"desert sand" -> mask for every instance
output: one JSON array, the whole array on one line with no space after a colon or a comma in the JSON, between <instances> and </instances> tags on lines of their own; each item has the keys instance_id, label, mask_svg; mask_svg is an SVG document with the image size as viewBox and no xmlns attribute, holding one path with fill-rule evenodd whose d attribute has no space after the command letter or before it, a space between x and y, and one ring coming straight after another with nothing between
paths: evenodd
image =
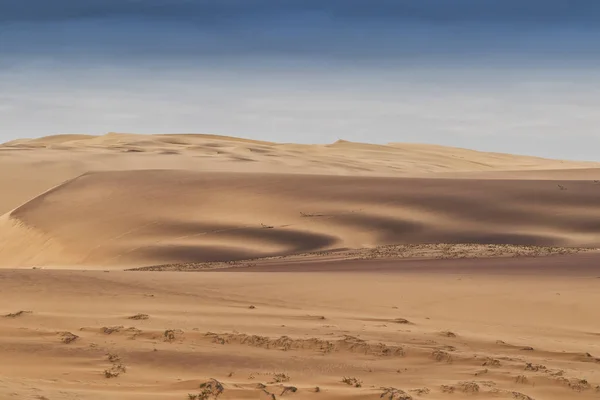
<instances>
[{"instance_id":1,"label":"desert sand","mask_svg":"<svg viewBox=\"0 0 600 400\"><path fill-rule=\"evenodd\" d=\"M111 133L103 136L62 135L12 141L0 147L0 399L313 399L443 399L462 398L503 399L584 399L600 397L600 251L600 163L546 159L419 144L371 145L341 141L328 145L282 144L211 135L142 135Z\"/></svg>"}]
</instances>

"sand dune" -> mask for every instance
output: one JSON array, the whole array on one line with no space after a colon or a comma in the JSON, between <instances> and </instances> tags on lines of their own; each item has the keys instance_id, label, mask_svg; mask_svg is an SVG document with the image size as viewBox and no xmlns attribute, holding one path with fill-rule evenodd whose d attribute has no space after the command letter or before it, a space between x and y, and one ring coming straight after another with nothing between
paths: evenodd
<instances>
[{"instance_id":1,"label":"sand dune","mask_svg":"<svg viewBox=\"0 0 600 400\"><path fill-rule=\"evenodd\" d=\"M0 259L6 267L29 267L33 266L118 268L165 263L223 261L343 248L362 248L393 244L448 243L466 243L593 247L600 243L600 212L596 206L600 200L599 186L587 181L554 182L542 181L454 180L409 178L342 177L266 174L214 173L165 170L143 170L88 173L52 188L2 217Z\"/></svg>"},{"instance_id":2,"label":"sand dune","mask_svg":"<svg viewBox=\"0 0 600 400\"><path fill-rule=\"evenodd\" d=\"M102 136L80 135L58 135L34 139L20 139L0 145L0 187L10 187L0 198L0 214L10 211L55 185L89 172L158 169L201 171L214 171L358 176L429 177L433 174L442 178L486 178L517 179L525 178L540 179L599 179L600 163L565 161L505 154L487 153L441 146L408 144L373 145L340 141L330 145L307 145L274 143L211 135L176 134L172 135L142 135L112 133Z\"/></svg>"},{"instance_id":3,"label":"sand dune","mask_svg":"<svg viewBox=\"0 0 600 400\"><path fill-rule=\"evenodd\" d=\"M600 325L598 321L600 241L600 164L481 152L440 146L408 144L371 145L341 141L327 145L282 144L210 135L140 135L113 133L101 136L65 135L11 141L0 148L0 398L51 400L158 399L392 399L591 399L600 396Z\"/></svg>"},{"instance_id":4,"label":"sand dune","mask_svg":"<svg viewBox=\"0 0 600 400\"><path fill-rule=\"evenodd\" d=\"M274 273L216 272L207 273L56 271L33 270L1 271L0 314L16 316L0 318L0 398L94 399L151 399L184 400L203 391L199 386L214 378L224 386L220 399L271 399L265 390L280 399L379 399L389 386L410 396L405 399L596 399L600 382L597 306L600 298L594 265L588 262L587 271L571 277L546 270L544 259L538 258L537 267L531 266L528 274L498 273L498 267L488 270L483 262L477 272L455 266L437 270L400 269L393 273L371 266L378 261L363 261L363 271L287 272ZM286 386L298 389L280 396Z\"/></svg>"}]
</instances>

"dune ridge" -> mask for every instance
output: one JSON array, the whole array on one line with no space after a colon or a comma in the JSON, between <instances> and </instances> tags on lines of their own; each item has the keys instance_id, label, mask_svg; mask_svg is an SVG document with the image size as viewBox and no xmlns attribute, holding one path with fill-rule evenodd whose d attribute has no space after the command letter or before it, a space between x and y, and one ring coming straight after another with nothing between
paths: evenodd
<instances>
[{"instance_id":1,"label":"dune ridge","mask_svg":"<svg viewBox=\"0 0 600 400\"><path fill-rule=\"evenodd\" d=\"M431 177L445 178L562 180L600 180L600 163L556 160L485 152L431 145L407 144L374 145L340 141L327 145L314 145L257 141L213 135L183 134L141 135L136 134L110 133L102 136L82 135L58 135L33 139L19 139L0 145L0 187L8 187L0 198L0 214L6 213L54 186L89 172L161 169L212 172L304 174L346 176Z\"/></svg>"},{"instance_id":2,"label":"dune ridge","mask_svg":"<svg viewBox=\"0 0 600 400\"><path fill-rule=\"evenodd\" d=\"M598 186L588 181L567 181L561 182L535 181L326 176L276 174L224 173L165 170L135 170L87 173L49 190L5 214L1 234L0 260L5 267L28 267L34 259L43 265L60 265L64 267L91 266L117 268L173 263L229 261L346 248L367 248L395 244L450 243L504 244L538 246L597 247L600 242L600 213L596 206L600 198ZM18 243L26 243L29 234L55 244L14 253ZM69 249L63 258L56 259L59 251L47 249Z\"/></svg>"},{"instance_id":3,"label":"dune ridge","mask_svg":"<svg viewBox=\"0 0 600 400\"><path fill-rule=\"evenodd\" d=\"M190 168L190 160L203 163L202 168L215 163L228 170L262 172L277 171L281 172L312 173L343 175L389 175L464 171L531 170L589 168L600 168L600 163L594 162L555 160L537 157L477 151L459 148L426 144L396 143L381 145L352 142L341 140L331 144L304 144L280 143L206 134L166 134L146 135L119 133L110 133L102 136L80 135L58 135L32 139L20 139L0 145L1 152L33 152L39 161L63 150L76 160L82 154L101 156L105 158L118 159L117 163L124 163L125 158L130 166L149 168L158 168L170 162L163 159L165 155L177 156L184 169Z\"/></svg>"}]
</instances>

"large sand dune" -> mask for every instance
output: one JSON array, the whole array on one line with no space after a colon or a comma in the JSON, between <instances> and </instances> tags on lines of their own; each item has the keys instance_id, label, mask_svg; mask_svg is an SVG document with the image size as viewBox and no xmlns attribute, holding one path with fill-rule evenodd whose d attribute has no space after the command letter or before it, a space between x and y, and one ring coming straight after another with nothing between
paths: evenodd
<instances>
[{"instance_id":1,"label":"large sand dune","mask_svg":"<svg viewBox=\"0 0 600 400\"><path fill-rule=\"evenodd\" d=\"M457 180L410 178L340 177L268 174L214 173L166 170L138 170L88 173L51 189L6 214L1 221L2 243L0 255L3 265L11 267L32 266L117 268L167 263L235 260L343 248L360 248L394 244L447 243L479 243L551 246L597 246L600 242L600 186L588 181L555 182L543 181Z\"/></svg>"},{"instance_id":2,"label":"large sand dune","mask_svg":"<svg viewBox=\"0 0 600 400\"><path fill-rule=\"evenodd\" d=\"M64 135L13 141L0 147L0 399L73 400L206 399L198 395L206 388L222 399L464 399L591 399L600 396L600 324L597 317L600 288L600 165L414 144L371 145L341 141L328 145L283 144L209 135Z\"/></svg>"},{"instance_id":3,"label":"large sand dune","mask_svg":"<svg viewBox=\"0 0 600 400\"><path fill-rule=\"evenodd\" d=\"M553 246L596 246L599 242L600 214L595 206L600 198L600 185L593 181L598 163L561 161L427 145L406 144L372 145L340 141L330 145L281 144L210 135L140 135L111 133L103 136L63 135L13 141L0 146L0 185L5 188L0 205L0 265L7 267L28 267L35 266L116 268L180 262L222 261L342 248L370 247L387 244L446 243L501 243Z\"/></svg>"}]
</instances>

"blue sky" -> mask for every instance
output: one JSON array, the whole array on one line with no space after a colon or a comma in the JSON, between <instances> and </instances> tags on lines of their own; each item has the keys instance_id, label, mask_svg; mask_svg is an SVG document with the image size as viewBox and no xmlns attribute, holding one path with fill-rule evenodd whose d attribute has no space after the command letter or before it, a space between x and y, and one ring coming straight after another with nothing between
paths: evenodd
<instances>
[{"instance_id":1,"label":"blue sky","mask_svg":"<svg viewBox=\"0 0 600 400\"><path fill-rule=\"evenodd\" d=\"M600 1L591 0L189 0L0 0L0 141L60 133L103 133L111 131L148 133L175 132L217 133L285 142L326 143L341 139L369 142L423 142L571 159L600 160L600 29Z\"/></svg>"}]
</instances>

